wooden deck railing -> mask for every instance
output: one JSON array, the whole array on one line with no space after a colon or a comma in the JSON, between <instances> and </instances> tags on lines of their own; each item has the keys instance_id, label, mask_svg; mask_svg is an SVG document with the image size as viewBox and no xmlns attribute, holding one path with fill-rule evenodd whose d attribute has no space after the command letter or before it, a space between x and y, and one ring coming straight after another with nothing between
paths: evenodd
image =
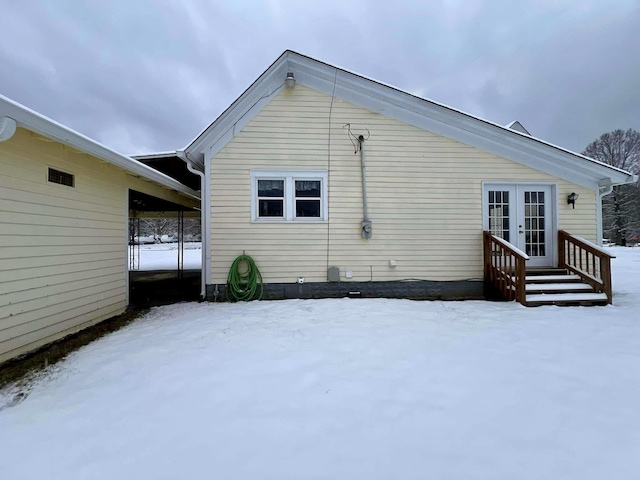
<instances>
[{"instance_id":1,"label":"wooden deck railing","mask_svg":"<svg viewBox=\"0 0 640 480\"><path fill-rule=\"evenodd\" d=\"M485 286L490 286L497 290L504 299L511 300L515 300L526 306L526 292L525 288L526 262L529 258L526 254L508 242L494 235L489 231L483 231L484 271L484 278Z\"/></svg>"},{"instance_id":2,"label":"wooden deck railing","mask_svg":"<svg viewBox=\"0 0 640 480\"><path fill-rule=\"evenodd\" d=\"M601 292L607 295L608 303L612 304L611 259L615 257L600 247L584 239L572 235L562 230L558 232L558 266L578 275L581 277L583 281L591 285L596 292Z\"/></svg>"}]
</instances>

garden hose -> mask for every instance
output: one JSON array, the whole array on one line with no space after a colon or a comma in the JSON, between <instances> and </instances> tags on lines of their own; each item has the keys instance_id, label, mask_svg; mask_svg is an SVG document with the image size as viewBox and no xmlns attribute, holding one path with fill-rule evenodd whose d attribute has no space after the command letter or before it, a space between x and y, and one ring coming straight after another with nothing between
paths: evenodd
<instances>
[{"instance_id":1,"label":"garden hose","mask_svg":"<svg viewBox=\"0 0 640 480\"><path fill-rule=\"evenodd\" d=\"M232 264L228 276L226 294L227 300L232 301L248 301L256 299L261 299L263 292L263 284L262 277L254 261L250 256L244 254L237 257Z\"/></svg>"}]
</instances>

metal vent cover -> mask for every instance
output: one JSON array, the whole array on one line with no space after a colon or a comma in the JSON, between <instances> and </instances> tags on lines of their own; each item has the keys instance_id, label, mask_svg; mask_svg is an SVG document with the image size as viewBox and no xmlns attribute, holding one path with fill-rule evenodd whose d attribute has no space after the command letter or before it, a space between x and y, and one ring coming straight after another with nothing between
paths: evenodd
<instances>
[{"instance_id":1,"label":"metal vent cover","mask_svg":"<svg viewBox=\"0 0 640 480\"><path fill-rule=\"evenodd\" d=\"M53 168L49 167L48 172L48 180L49 182L67 186L71 187L75 187L74 175L69 173L60 171Z\"/></svg>"}]
</instances>

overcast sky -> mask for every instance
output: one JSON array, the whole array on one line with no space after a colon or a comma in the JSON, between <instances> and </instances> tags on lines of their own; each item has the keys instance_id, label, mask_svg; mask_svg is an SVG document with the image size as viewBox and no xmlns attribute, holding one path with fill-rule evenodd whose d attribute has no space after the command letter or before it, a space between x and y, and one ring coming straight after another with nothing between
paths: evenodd
<instances>
[{"instance_id":1,"label":"overcast sky","mask_svg":"<svg viewBox=\"0 0 640 480\"><path fill-rule=\"evenodd\" d=\"M640 128L640 1L538 1L425 0L406 3L398 0L361 1L343 0L284 1L92 0L0 0L0 92L127 155L183 148L288 48L503 125L517 118L535 136L579 152L602 133L619 128Z\"/></svg>"}]
</instances>

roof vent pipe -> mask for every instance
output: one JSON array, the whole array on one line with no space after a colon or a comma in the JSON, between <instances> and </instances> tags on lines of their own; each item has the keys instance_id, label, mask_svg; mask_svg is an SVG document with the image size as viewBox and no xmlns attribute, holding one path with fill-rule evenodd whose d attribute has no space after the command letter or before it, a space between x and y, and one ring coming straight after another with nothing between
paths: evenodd
<instances>
[{"instance_id":1,"label":"roof vent pipe","mask_svg":"<svg viewBox=\"0 0 640 480\"><path fill-rule=\"evenodd\" d=\"M291 88L293 88L295 85L296 84L296 80L293 72L288 72L286 75L285 83L286 87Z\"/></svg>"}]
</instances>

